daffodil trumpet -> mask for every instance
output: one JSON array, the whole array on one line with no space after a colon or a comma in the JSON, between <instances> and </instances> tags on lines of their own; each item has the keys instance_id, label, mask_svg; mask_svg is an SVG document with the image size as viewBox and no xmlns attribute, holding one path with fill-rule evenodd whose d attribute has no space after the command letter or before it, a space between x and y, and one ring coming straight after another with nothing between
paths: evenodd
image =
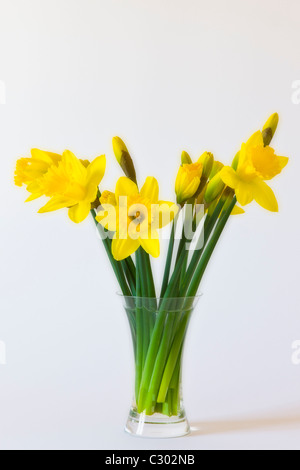
<instances>
[{"instance_id":1,"label":"daffodil trumpet","mask_svg":"<svg viewBox=\"0 0 300 470\"><path fill-rule=\"evenodd\" d=\"M135 357L135 398L132 413L136 416L150 417L154 415L177 418L183 414L181 402L181 370L183 346L188 325L201 285L202 280L215 249L231 215L241 215L252 201L270 212L278 212L279 206L270 184L271 180L281 173L288 163L288 158L279 155L271 145L278 126L278 114L274 113L267 121L264 126L243 143L227 166L217 160L211 152L205 152L197 159L193 160L189 153L183 150L174 186L174 201L160 199L160 189L156 177L149 176L139 185L133 160L124 141L119 137L113 137L113 152L122 172L114 187L109 190L103 184L106 168L106 157L102 154L91 159L79 158L68 149L57 153L33 148L31 155L19 159L16 166L15 181L16 186L25 186L29 194L27 201L46 199L38 212L42 214L58 210L66 212L72 222L78 224L84 222L90 214L95 223L122 294L131 328ZM161 256L161 237L169 229L169 243L161 285L154 279L152 262ZM179 242L176 236L181 233Z\"/></svg>"}]
</instances>

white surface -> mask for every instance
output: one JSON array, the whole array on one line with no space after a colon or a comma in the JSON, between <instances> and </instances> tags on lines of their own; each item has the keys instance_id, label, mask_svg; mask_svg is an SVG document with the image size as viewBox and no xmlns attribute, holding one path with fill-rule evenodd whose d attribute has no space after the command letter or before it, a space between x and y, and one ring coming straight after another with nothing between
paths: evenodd
<instances>
[{"instance_id":1,"label":"white surface","mask_svg":"<svg viewBox=\"0 0 300 470\"><path fill-rule=\"evenodd\" d=\"M6 85L6 104L0 105L1 138L0 143L1 166L0 179L1 214L0 223L0 340L6 343L7 366L0 365L0 449L300 449L300 367L292 364L292 343L300 338L299 291L299 138L300 106L292 103L292 83L299 79L300 5L298 0L205 1L201 0L0 0L0 78ZM281 124L274 144L279 153L291 157L289 168L272 184L280 202L280 214L269 214L255 206L249 207L246 215L232 220L211 263L202 287L204 294L191 326L185 360L184 393L188 417L196 430L189 438L156 442L131 438L122 431L130 405L132 378L130 341L125 316L114 293L117 287L91 221L79 227L71 224L64 212L43 216L36 215L40 202L24 206L25 192L11 185L15 159L28 153L31 146L61 151L68 147L81 157L93 157L105 152L108 158L107 188L113 189L112 184L120 173L112 156L111 137L118 134L125 138L138 165L140 181L148 175L158 176L164 199L173 198L173 182L182 148L190 151L195 159L203 150L212 150L217 158L229 162L242 142L276 109L281 115Z\"/></svg>"}]
</instances>

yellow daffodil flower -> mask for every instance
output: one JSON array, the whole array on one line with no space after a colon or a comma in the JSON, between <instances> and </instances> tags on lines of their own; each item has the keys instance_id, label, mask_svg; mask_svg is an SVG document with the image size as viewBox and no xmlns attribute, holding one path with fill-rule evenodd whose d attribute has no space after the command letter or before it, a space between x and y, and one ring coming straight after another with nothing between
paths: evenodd
<instances>
[{"instance_id":1,"label":"yellow daffodil flower","mask_svg":"<svg viewBox=\"0 0 300 470\"><path fill-rule=\"evenodd\" d=\"M288 162L288 158L277 156L272 148L264 145L263 135L261 131L258 131L249 139L247 143L243 144L240 152L236 171L230 167L224 167L220 173L220 177L225 184L235 190L237 201L243 206L249 204L254 200L264 208L273 212L278 212L278 204L272 189L266 184L264 180L269 180L273 178L281 172Z\"/></svg>"},{"instance_id":2,"label":"yellow daffodil flower","mask_svg":"<svg viewBox=\"0 0 300 470\"><path fill-rule=\"evenodd\" d=\"M211 173L214 163L214 157L212 153L210 152L204 152L199 159L198 162L202 164L203 168L203 177L207 179L206 180L208 179Z\"/></svg>"},{"instance_id":3,"label":"yellow daffodil flower","mask_svg":"<svg viewBox=\"0 0 300 470\"><path fill-rule=\"evenodd\" d=\"M51 198L47 204L38 211L42 213L58 210L62 208L69 208L69 216L72 221L76 223L82 222L88 215L91 209L91 206L97 198L98 187L105 173L106 160L104 155L97 158L86 167L73 153L67 150L63 153L61 161L57 166L52 166L43 178L43 192Z\"/></svg>"},{"instance_id":4,"label":"yellow daffodil flower","mask_svg":"<svg viewBox=\"0 0 300 470\"><path fill-rule=\"evenodd\" d=\"M202 173L203 173L203 166L201 162L197 162L189 164L187 163L181 165L178 172L175 184L175 190L177 198L177 203L182 204L195 195L200 185Z\"/></svg>"},{"instance_id":5,"label":"yellow daffodil flower","mask_svg":"<svg viewBox=\"0 0 300 470\"><path fill-rule=\"evenodd\" d=\"M157 180L152 177L148 177L144 185L140 191L135 183L127 177L121 177L117 183L115 193L104 192L100 200L103 209L98 213L97 220L100 223L108 230L115 233L112 243L112 253L115 259L119 261L128 257L134 253L140 246L148 253L154 257L158 257L160 253L160 249L159 238L157 230L163 227L172 221L178 211L177 205L171 202L163 201L159 201L159 188Z\"/></svg>"},{"instance_id":6,"label":"yellow daffodil flower","mask_svg":"<svg viewBox=\"0 0 300 470\"><path fill-rule=\"evenodd\" d=\"M15 185L20 186L27 185L27 191L31 193L30 197L25 201L28 202L38 198L44 194L41 184L42 178L48 171L51 166L57 166L61 159L61 155L37 149L31 149L31 158L22 158L17 161L15 175Z\"/></svg>"}]
</instances>

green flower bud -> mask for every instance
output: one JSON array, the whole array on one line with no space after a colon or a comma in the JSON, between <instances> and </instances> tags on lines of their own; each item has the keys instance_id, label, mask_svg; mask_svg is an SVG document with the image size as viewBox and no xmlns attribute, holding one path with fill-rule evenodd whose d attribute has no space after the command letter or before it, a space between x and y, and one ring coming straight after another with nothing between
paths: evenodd
<instances>
[{"instance_id":1,"label":"green flower bud","mask_svg":"<svg viewBox=\"0 0 300 470\"><path fill-rule=\"evenodd\" d=\"M183 151L181 157L181 163L184 164L192 164L192 160L188 153L185 151Z\"/></svg>"},{"instance_id":2,"label":"green flower bud","mask_svg":"<svg viewBox=\"0 0 300 470\"><path fill-rule=\"evenodd\" d=\"M264 126L262 132L265 146L271 145L270 144L275 133L279 122L279 117L278 113L274 113L274 114L270 116L270 117Z\"/></svg>"},{"instance_id":3,"label":"green flower bud","mask_svg":"<svg viewBox=\"0 0 300 470\"><path fill-rule=\"evenodd\" d=\"M118 137L114 137L112 141L114 154L125 175L129 178L135 183L137 183L135 167L134 166L133 161L131 157L125 144L122 139Z\"/></svg>"},{"instance_id":4,"label":"green flower bud","mask_svg":"<svg viewBox=\"0 0 300 470\"><path fill-rule=\"evenodd\" d=\"M240 150L236 155L232 163L232 168L236 171L238 166L240 154Z\"/></svg>"},{"instance_id":5,"label":"green flower bud","mask_svg":"<svg viewBox=\"0 0 300 470\"><path fill-rule=\"evenodd\" d=\"M206 203L210 203L220 196L226 186L220 177L219 173L217 173L209 182L207 186L204 198Z\"/></svg>"},{"instance_id":6,"label":"green flower bud","mask_svg":"<svg viewBox=\"0 0 300 470\"><path fill-rule=\"evenodd\" d=\"M210 173L209 178L212 179L215 175L221 171L224 166L223 163L222 163L218 161L214 161L211 172Z\"/></svg>"}]
</instances>

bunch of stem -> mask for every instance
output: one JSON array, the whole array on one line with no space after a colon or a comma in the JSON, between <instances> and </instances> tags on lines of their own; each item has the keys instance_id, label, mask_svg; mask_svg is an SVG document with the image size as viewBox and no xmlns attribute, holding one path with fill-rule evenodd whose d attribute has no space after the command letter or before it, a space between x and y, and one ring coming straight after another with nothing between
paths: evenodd
<instances>
[{"instance_id":1,"label":"bunch of stem","mask_svg":"<svg viewBox=\"0 0 300 470\"><path fill-rule=\"evenodd\" d=\"M136 404L139 412L144 412L150 415L156 412L164 413L170 416L178 414L181 368L181 359L185 335L192 311L192 299L196 296L206 268L236 202L235 197L231 196L230 204L225 207L225 200L221 198L212 214L206 216L203 228L203 247L193 252L190 262L188 248L191 241L186 239L183 230L182 237L175 253L175 239L177 218L173 223L162 284L159 304L156 306L156 293L151 264L149 256L141 247L136 253L135 264L131 257L120 262L113 258L111 250L111 239L108 232L96 222L96 212L91 212L97 226L110 262L114 271L122 293L126 297L135 299L135 309L131 326L135 347L136 376L135 387ZM177 260L172 273L171 269L173 260Z\"/></svg>"}]
</instances>

